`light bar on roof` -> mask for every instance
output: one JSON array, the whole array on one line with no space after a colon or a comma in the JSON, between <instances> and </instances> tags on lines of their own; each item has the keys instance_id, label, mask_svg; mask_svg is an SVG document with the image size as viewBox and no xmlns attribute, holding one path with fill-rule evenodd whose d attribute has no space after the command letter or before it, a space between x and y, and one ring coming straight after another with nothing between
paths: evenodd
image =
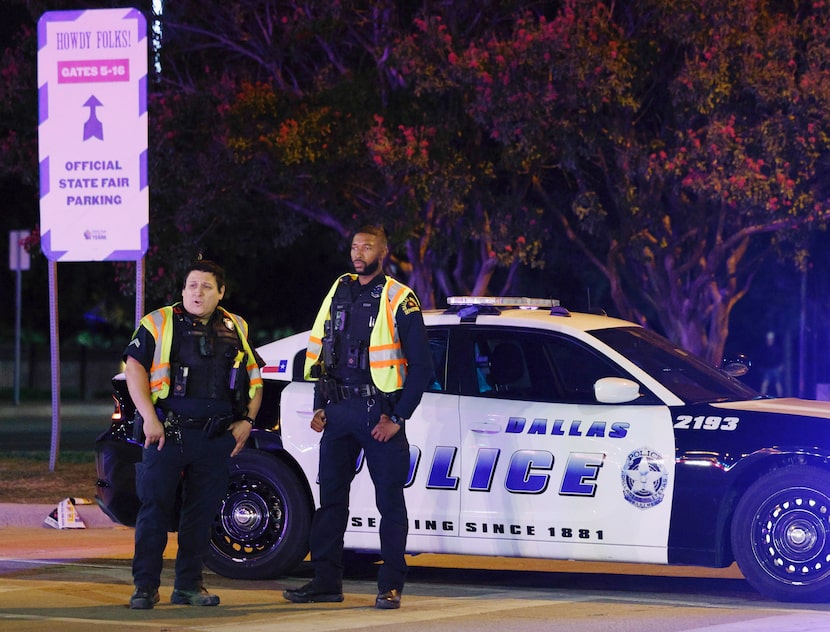
<instances>
[{"instance_id":1,"label":"light bar on roof","mask_svg":"<svg viewBox=\"0 0 830 632\"><path fill-rule=\"evenodd\" d=\"M552 308L560 305L559 299L545 299L521 297L489 297L467 296L452 296L447 298L447 302L449 306L458 305L482 305L500 307L543 308Z\"/></svg>"}]
</instances>

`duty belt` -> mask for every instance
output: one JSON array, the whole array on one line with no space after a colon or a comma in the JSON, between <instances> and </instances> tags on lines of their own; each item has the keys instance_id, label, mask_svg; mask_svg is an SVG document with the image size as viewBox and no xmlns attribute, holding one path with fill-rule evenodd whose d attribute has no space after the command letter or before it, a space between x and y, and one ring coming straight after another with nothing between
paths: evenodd
<instances>
[{"instance_id":1,"label":"duty belt","mask_svg":"<svg viewBox=\"0 0 830 632\"><path fill-rule=\"evenodd\" d=\"M373 396L378 392L377 388L372 384L349 385L337 384L337 391L338 395L341 400L356 398L364 398Z\"/></svg>"},{"instance_id":2,"label":"duty belt","mask_svg":"<svg viewBox=\"0 0 830 632\"><path fill-rule=\"evenodd\" d=\"M210 418L195 418L179 416L178 419L178 424L183 428L203 428L210 420Z\"/></svg>"},{"instance_id":3,"label":"duty belt","mask_svg":"<svg viewBox=\"0 0 830 632\"><path fill-rule=\"evenodd\" d=\"M166 411L159 409L158 412L162 422L166 421L184 428L202 428L212 419L209 417L188 417L175 413L172 411Z\"/></svg>"}]
</instances>

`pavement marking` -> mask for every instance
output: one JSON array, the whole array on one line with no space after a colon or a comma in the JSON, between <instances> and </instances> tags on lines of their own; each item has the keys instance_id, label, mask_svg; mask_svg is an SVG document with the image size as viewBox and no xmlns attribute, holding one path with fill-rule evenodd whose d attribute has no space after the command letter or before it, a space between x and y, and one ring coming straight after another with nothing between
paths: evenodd
<instances>
[{"instance_id":1,"label":"pavement marking","mask_svg":"<svg viewBox=\"0 0 830 632\"><path fill-rule=\"evenodd\" d=\"M59 560L46 560L19 558L14 558L0 557L0 563L13 563L30 565L35 566L60 566L73 567L90 568L129 569L129 559L126 564L117 565L97 563L85 563L79 562L73 559Z\"/></svg>"},{"instance_id":2,"label":"pavement marking","mask_svg":"<svg viewBox=\"0 0 830 632\"><path fill-rule=\"evenodd\" d=\"M0 613L0 621L25 621L42 622L46 624L53 624L57 623L74 624L107 626L109 630L113 628L113 620L66 617L57 617L20 614L21 615ZM156 630L191 629L197 629L174 624L169 626L163 625L161 627L159 621L119 621L118 625L123 629L132 627L151 628ZM49 629L44 624L44 629ZM227 624L225 629L228 629Z\"/></svg>"}]
</instances>

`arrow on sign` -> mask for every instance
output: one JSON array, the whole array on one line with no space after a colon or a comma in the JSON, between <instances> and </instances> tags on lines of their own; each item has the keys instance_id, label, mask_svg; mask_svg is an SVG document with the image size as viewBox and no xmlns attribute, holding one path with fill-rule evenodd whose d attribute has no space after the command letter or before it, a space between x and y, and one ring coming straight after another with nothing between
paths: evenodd
<instances>
[{"instance_id":1,"label":"arrow on sign","mask_svg":"<svg viewBox=\"0 0 830 632\"><path fill-rule=\"evenodd\" d=\"M93 95L85 102L84 107L89 107L90 109L89 119L84 124L84 130L83 139L84 141L90 138L96 137L103 141L103 125L97 118L95 108L103 104Z\"/></svg>"}]
</instances>

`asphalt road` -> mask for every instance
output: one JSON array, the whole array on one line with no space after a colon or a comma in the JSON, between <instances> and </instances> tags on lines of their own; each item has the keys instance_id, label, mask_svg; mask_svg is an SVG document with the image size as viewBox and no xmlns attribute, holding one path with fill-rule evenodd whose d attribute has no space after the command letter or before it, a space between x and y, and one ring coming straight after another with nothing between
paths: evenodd
<instances>
[{"instance_id":1,"label":"asphalt road","mask_svg":"<svg viewBox=\"0 0 830 632\"><path fill-rule=\"evenodd\" d=\"M782 604L763 600L733 569L715 571L702 569L427 555L414 558L400 611L379 611L373 608L376 569L368 564L350 564L344 586L345 602L337 604L292 605L281 598L282 589L307 582L311 570L305 565L292 577L259 582L232 580L206 573L206 585L223 600L216 609L169 605L175 543L171 541L165 559L161 603L152 611L130 611L126 605L132 589L129 568L132 549L132 530L122 527L58 530L46 528L0 528L0 629L10 632L53 629L68 632L99 630L167 630L210 631L243 629L247 632L365 630L397 632L484 632L561 630L571 632L631 632L640 630L715 632L807 632L830 629L830 606Z\"/></svg>"}]
</instances>

